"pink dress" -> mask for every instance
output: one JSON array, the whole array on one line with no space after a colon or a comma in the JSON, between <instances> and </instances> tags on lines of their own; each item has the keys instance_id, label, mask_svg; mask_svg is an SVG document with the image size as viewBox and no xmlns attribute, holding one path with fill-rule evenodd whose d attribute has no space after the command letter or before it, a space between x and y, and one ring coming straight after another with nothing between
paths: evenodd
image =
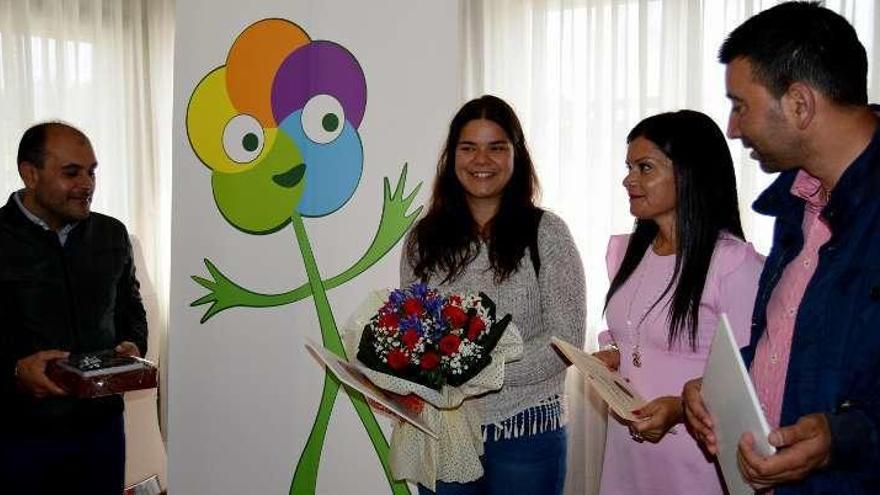
<instances>
[{"instance_id":1,"label":"pink dress","mask_svg":"<svg viewBox=\"0 0 880 495\"><path fill-rule=\"evenodd\" d=\"M670 281L676 256L657 256L650 247L637 268L610 301L606 314L609 329L599 335L600 345L614 341L620 346L621 358L620 371L648 401L663 396L679 396L685 382L703 374L706 358L720 314L727 314L740 346L748 344L752 311L763 260L750 244L725 234L717 241L708 273L699 310L699 327L696 352L692 350L686 335L670 349L667 343L668 324L667 319L671 290L656 307L650 307ZM724 493L714 463L708 461L682 424L676 427L677 434L668 434L657 444L632 440L627 427L609 416L600 495L696 494L707 495ZM623 235L610 238L606 259L610 276L616 273L623 258L630 235ZM633 351L638 346L642 367L633 366Z\"/></svg>"}]
</instances>

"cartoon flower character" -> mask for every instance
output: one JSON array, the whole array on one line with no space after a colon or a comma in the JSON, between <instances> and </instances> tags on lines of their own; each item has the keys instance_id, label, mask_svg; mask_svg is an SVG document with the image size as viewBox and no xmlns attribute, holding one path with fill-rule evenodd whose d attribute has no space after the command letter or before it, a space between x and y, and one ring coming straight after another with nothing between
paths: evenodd
<instances>
[{"instance_id":1,"label":"cartoon flower character","mask_svg":"<svg viewBox=\"0 0 880 495\"><path fill-rule=\"evenodd\" d=\"M315 304L324 346L342 357L346 356L326 292L353 279L381 259L399 241L422 209L406 214L421 184L404 197L406 173L405 164L393 194L385 178L383 211L375 237L364 255L345 271L327 279L321 277L302 217L322 217L337 211L350 199L359 183L363 166L363 150L358 130L366 108L366 83L362 69L351 52L334 42L313 40L298 25L283 19L264 19L246 28L231 46L225 65L214 69L200 81L190 98L186 121L190 145L198 157L210 170L214 200L221 214L233 227L247 234L259 235L272 234L292 224L309 282L283 294L263 294L250 291L228 279L211 261L204 259L211 278L191 277L210 292L192 303L192 307L211 303L201 320L202 324L221 311L235 307L272 307L291 303L312 296ZM340 383L326 373L321 400L310 434L293 475L290 494L314 494L323 442ZM369 436L394 494L409 494L407 485L390 479L387 442L373 414L359 394L349 396Z\"/></svg>"}]
</instances>

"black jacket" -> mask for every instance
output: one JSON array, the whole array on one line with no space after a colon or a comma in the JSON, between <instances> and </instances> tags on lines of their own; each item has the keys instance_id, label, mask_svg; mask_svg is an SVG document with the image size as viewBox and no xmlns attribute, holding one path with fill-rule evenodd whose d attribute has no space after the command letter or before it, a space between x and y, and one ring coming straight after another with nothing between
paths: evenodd
<instances>
[{"instance_id":1,"label":"black jacket","mask_svg":"<svg viewBox=\"0 0 880 495\"><path fill-rule=\"evenodd\" d=\"M124 224L113 218L95 212L74 227L62 247L55 232L46 230L28 220L10 195L7 204L0 209L0 338L1 389L4 404L0 408L0 431L39 431L74 430L122 411L122 399L118 396L86 400L64 397L36 399L15 389L14 362L40 350L58 349L77 353L107 350L126 340L136 344L143 356L146 352L147 324L134 267L131 245Z\"/></svg>"}]
</instances>

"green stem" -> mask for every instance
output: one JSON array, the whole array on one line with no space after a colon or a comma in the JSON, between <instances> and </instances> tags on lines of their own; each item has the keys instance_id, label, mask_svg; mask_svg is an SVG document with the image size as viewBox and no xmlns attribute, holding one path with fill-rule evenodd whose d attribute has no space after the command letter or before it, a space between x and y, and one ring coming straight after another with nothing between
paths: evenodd
<instances>
[{"instance_id":1,"label":"green stem","mask_svg":"<svg viewBox=\"0 0 880 495\"><path fill-rule=\"evenodd\" d=\"M320 405L308 439L296 467L290 489L290 495L310 495L315 493L321 454L331 413L339 390L339 382L326 373ZM302 256L318 316L324 347L344 358L346 355L317 265L302 218L298 213L293 213L292 222L296 237ZM398 495L410 495L407 484L392 479L388 462L389 445L372 412L365 402L361 394L348 391L348 394L378 456L393 494Z\"/></svg>"}]
</instances>

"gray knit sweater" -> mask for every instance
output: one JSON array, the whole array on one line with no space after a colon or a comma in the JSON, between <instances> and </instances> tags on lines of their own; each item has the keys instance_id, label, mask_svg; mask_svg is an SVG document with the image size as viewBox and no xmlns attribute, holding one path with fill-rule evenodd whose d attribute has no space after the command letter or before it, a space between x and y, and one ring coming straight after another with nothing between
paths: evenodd
<instances>
[{"instance_id":1,"label":"gray knit sweater","mask_svg":"<svg viewBox=\"0 0 880 495\"><path fill-rule=\"evenodd\" d=\"M496 303L499 316L510 313L524 339L523 359L506 365L505 380L502 390L477 398L484 413L483 424L497 423L535 405L543 399L563 393L566 365L549 343L551 336L556 336L582 348L585 337L586 311L585 283L582 264L578 252L568 229L562 219L546 210L538 228L538 247L540 259L539 278L536 274L528 252L523 256L519 269L501 284L495 283L486 250L481 243L479 254L452 283L438 285L439 277L435 276L425 282L445 292L475 293L482 290ZM404 252L401 261L400 277L402 287L417 281Z\"/></svg>"}]
</instances>

